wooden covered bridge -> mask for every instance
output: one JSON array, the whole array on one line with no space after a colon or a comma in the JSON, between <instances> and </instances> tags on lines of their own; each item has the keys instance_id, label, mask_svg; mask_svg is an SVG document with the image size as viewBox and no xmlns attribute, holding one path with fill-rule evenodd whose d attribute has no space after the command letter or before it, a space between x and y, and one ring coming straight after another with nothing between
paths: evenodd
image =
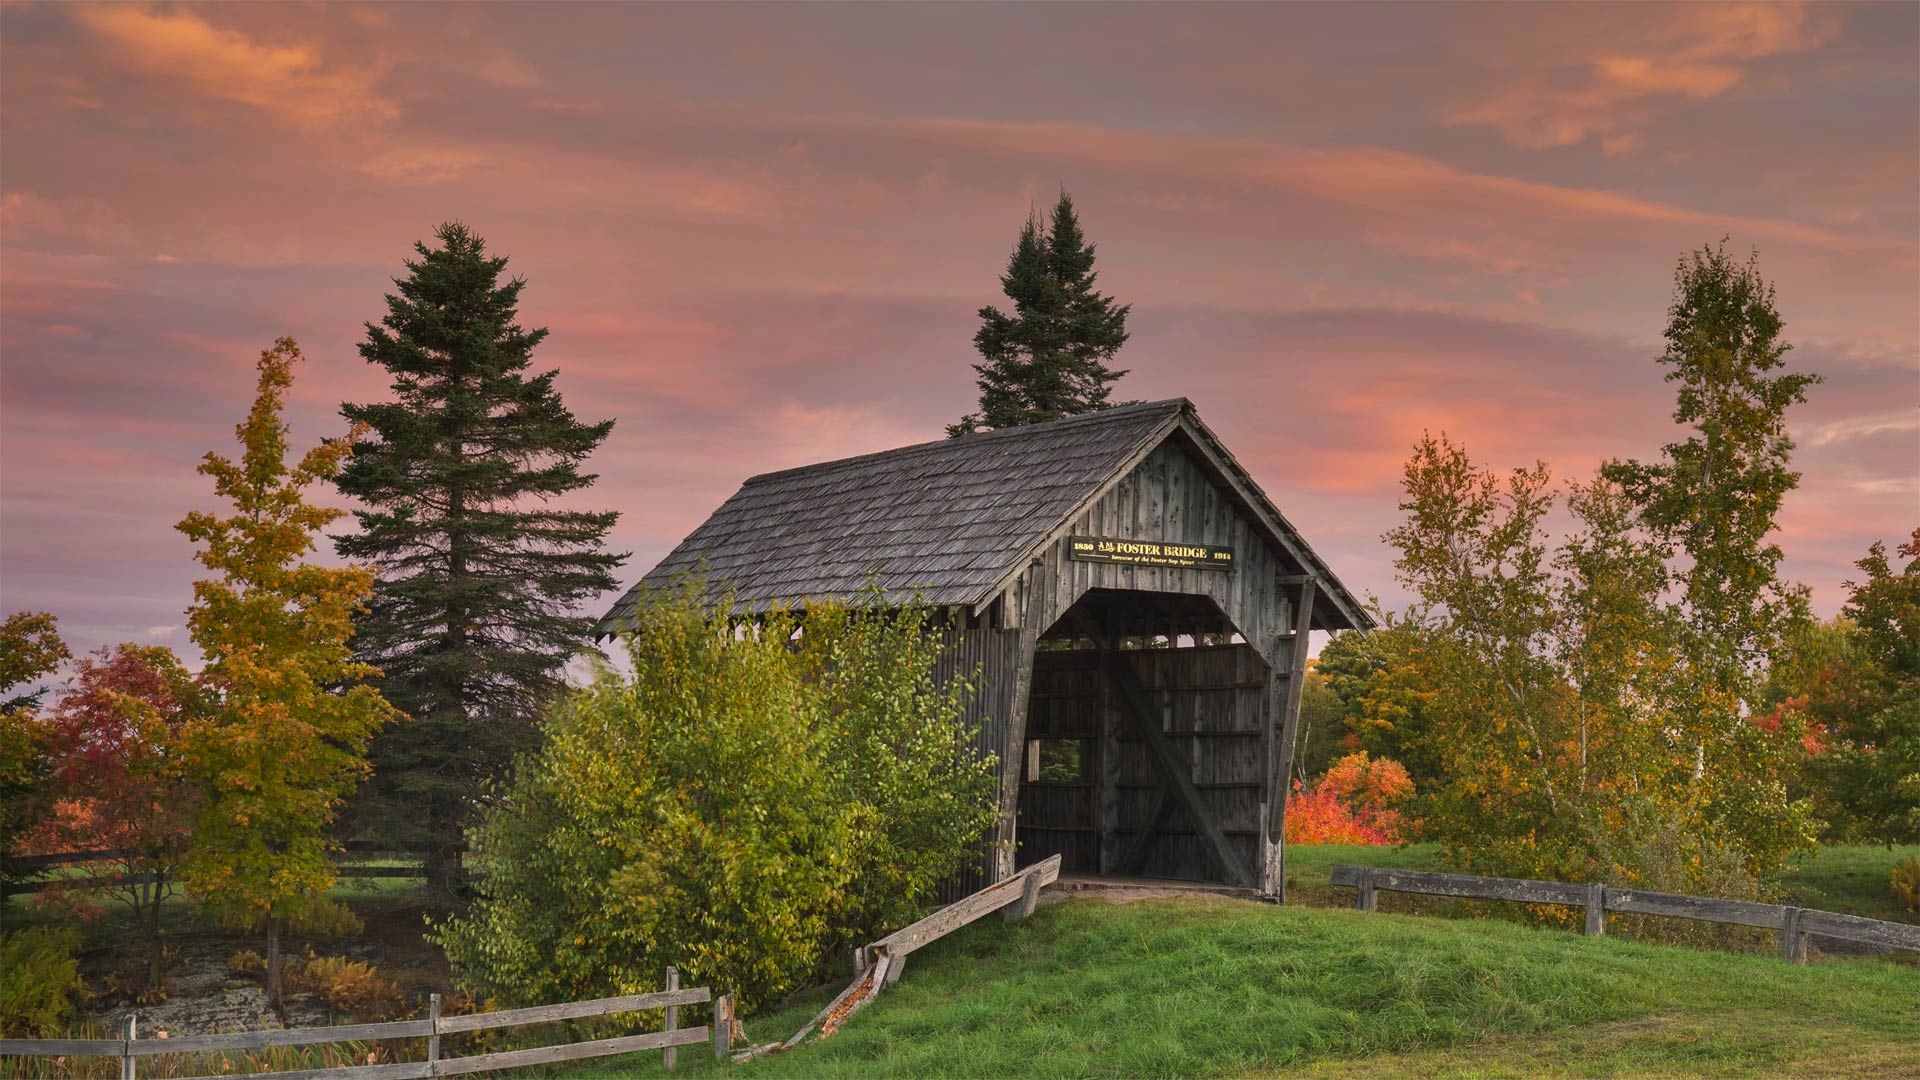
<instances>
[{"instance_id":1,"label":"wooden covered bridge","mask_svg":"<svg viewBox=\"0 0 1920 1080\"><path fill-rule=\"evenodd\" d=\"M1277 898L1284 895L1283 817L1310 629L1367 628L1368 615L1182 398L930 443L753 477L649 573L601 620L601 634L618 633L634 615L639 593L697 571L749 613L824 597L853 598L875 582L892 601L918 600L947 615L951 645L941 673L981 675L973 706L981 740L1002 762L1002 811L992 852L957 888L970 891L1057 852L1068 873L1158 877L1234 884Z\"/></svg>"}]
</instances>

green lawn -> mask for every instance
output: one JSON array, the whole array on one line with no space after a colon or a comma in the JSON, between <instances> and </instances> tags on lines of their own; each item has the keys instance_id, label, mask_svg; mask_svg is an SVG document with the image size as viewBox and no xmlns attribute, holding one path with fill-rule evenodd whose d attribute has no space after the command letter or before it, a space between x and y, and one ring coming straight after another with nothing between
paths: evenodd
<instances>
[{"instance_id":1,"label":"green lawn","mask_svg":"<svg viewBox=\"0 0 1920 1080\"><path fill-rule=\"evenodd\" d=\"M1878 960L1830 960L1801 967L1762 957L1644 945L1504 922L1451 920L1271 906L1221 899L1149 901L1123 905L1079 899L1045 907L1028 922L1010 927L989 919L914 955L905 978L830 1040L730 1070L745 1077L1434 1076L1920 1076L1920 975ZM782 1040L807 1019L834 987L746 1024L753 1041ZM586 1065L567 1073L581 1079L658 1074L657 1053ZM704 1050L682 1050L681 1074L700 1076L722 1071Z\"/></svg>"}]
</instances>

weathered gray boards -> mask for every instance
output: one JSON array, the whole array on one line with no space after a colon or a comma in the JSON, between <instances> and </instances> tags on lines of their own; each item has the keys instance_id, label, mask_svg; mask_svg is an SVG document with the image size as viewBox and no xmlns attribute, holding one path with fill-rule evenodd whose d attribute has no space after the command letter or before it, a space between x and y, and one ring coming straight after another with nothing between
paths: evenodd
<instances>
[{"instance_id":1,"label":"weathered gray boards","mask_svg":"<svg viewBox=\"0 0 1920 1080\"><path fill-rule=\"evenodd\" d=\"M1057 853L1068 872L1162 876L1242 885L1276 898L1284 893L1283 818L1309 630L1367 628L1368 616L1184 400L1180 398L753 477L616 605L599 625L603 635L629 628L643 591L704 574L712 601L730 593L743 615L879 590L884 603L918 600L943 617L952 646L939 675L981 679L970 719L981 725L980 745L1001 759L1002 820L977 869L952 885L962 895Z\"/></svg>"}]
</instances>

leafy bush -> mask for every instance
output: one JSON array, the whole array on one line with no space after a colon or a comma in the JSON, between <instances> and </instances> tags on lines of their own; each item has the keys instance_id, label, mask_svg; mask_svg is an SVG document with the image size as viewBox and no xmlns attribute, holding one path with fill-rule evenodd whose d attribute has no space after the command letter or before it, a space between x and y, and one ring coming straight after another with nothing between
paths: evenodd
<instances>
[{"instance_id":1,"label":"leafy bush","mask_svg":"<svg viewBox=\"0 0 1920 1080\"><path fill-rule=\"evenodd\" d=\"M804 622L778 613L748 632L704 612L690 589L649 599L626 646L635 672L629 679L608 670L552 707L541 749L525 762L472 837L477 864L486 868L481 897L469 913L437 928L462 984L479 996L517 1003L657 990L667 964L678 965L689 984L710 984L739 994L745 1008L776 997L816 972L836 945L908 920L972 851L996 812L994 763L972 749L972 734L955 722L964 690L935 688L931 666L941 647L919 612L815 606Z\"/></svg>"},{"instance_id":2,"label":"leafy bush","mask_svg":"<svg viewBox=\"0 0 1920 1080\"><path fill-rule=\"evenodd\" d=\"M74 954L79 942L77 932L67 928L32 927L16 932L0 942L0 1037L15 1038L58 1037L76 1017L88 994Z\"/></svg>"},{"instance_id":3,"label":"leafy bush","mask_svg":"<svg viewBox=\"0 0 1920 1080\"><path fill-rule=\"evenodd\" d=\"M233 975L252 978L263 978L266 970L266 960L257 952L250 949L242 949L230 956L227 965L228 971Z\"/></svg>"},{"instance_id":4,"label":"leafy bush","mask_svg":"<svg viewBox=\"0 0 1920 1080\"><path fill-rule=\"evenodd\" d=\"M1896 865L1890 878L1889 887L1895 897L1908 912L1920 912L1920 856L1916 856Z\"/></svg>"},{"instance_id":5,"label":"leafy bush","mask_svg":"<svg viewBox=\"0 0 1920 1080\"><path fill-rule=\"evenodd\" d=\"M366 1022L378 1022L398 1018L407 1012L404 994L396 983L380 976L370 964L341 957L321 957L307 960L302 964L296 981L298 985L311 989L328 1003L331 1009Z\"/></svg>"},{"instance_id":6,"label":"leafy bush","mask_svg":"<svg viewBox=\"0 0 1920 1080\"><path fill-rule=\"evenodd\" d=\"M1296 780L1295 793L1289 800L1285 822L1288 844L1333 844L1388 845L1402 842L1399 806L1413 795L1413 784L1402 765L1388 758L1371 759L1366 751L1358 751L1337 760L1321 779L1305 789Z\"/></svg>"}]
</instances>

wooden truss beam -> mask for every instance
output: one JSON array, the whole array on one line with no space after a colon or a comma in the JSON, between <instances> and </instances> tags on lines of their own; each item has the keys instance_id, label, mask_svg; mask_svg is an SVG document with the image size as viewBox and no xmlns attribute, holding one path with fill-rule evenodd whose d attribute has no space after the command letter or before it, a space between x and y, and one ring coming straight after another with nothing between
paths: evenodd
<instances>
[{"instance_id":1,"label":"wooden truss beam","mask_svg":"<svg viewBox=\"0 0 1920 1080\"><path fill-rule=\"evenodd\" d=\"M1186 762L1180 757L1162 730L1159 712L1123 655L1109 650L1101 652L1107 678L1118 696L1123 712L1133 720L1162 778L1164 786L1192 823L1206 853L1227 883L1242 887L1254 887L1253 874L1227 839L1214 815L1194 789Z\"/></svg>"},{"instance_id":2,"label":"wooden truss beam","mask_svg":"<svg viewBox=\"0 0 1920 1080\"><path fill-rule=\"evenodd\" d=\"M1270 654L1269 664L1276 681L1275 691L1269 695L1269 701L1278 707L1279 716L1271 718L1269 734L1277 736L1277 745L1269 760L1267 819L1261 826L1266 839L1261 861L1261 894L1285 903L1285 849L1284 826L1299 713L1308 654L1313 605L1316 599L1316 582L1310 577L1298 582L1291 641L1279 641ZM1278 663L1283 656L1288 660L1284 685L1279 684L1280 671Z\"/></svg>"}]
</instances>

